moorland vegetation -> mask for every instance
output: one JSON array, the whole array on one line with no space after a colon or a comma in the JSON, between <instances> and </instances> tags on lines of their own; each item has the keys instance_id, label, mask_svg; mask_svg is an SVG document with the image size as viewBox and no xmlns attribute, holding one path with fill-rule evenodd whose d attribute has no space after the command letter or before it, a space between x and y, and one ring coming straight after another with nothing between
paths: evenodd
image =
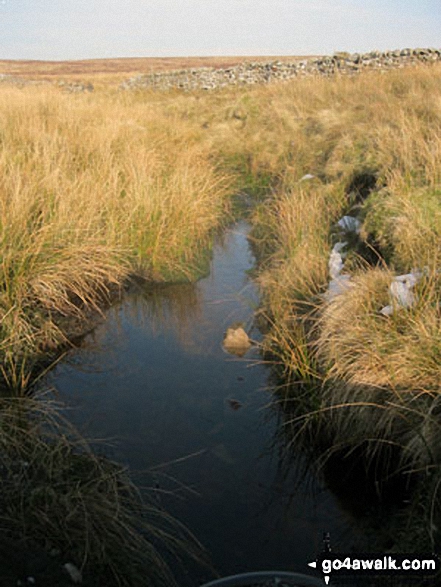
<instances>
[{"instance_id":1,"label":"moorland vegetation","mask_svg":"<svg viewBox=\"0 0 441 587\"><path fill-rule=\"evenodd\" d=\"M241 200L251 201L252 240L258 256L257 278L261 288L266 353L283 377L285 400L304 384L310 392L308 414L326 414L327 434L331 426L334 444L353 446L374 439L400 446L402 458L411 459L414 472L439 464L439 413L441 374L441 67L437 64L387 72L370 72L353 77L307 78L274 85L224 89L207 94L202 91L156 93L150 90L123 92L105 84L92 94L67 94L54 85L17 88L3 84L0 90L0 349L3 378L10 390L22 397L45 358L56 356L127 284L134 277L148 281L194 280L207 270L209 247L215 233L242 210ZM330 254L337 242L348 240L342 271L346 286L330 296ZM409 305L399 303L389 289L395 277L413 272L418 275ZM357 234L342 234L337 222L344 216L358 219ZM1 414L1 428L9 435L10 404ZM68 450L53 441L54 456ZM43 456L41 462L55 462L56 457ZM390 314L380 311L390 304ZM35 450L47 447L34 442Z\"/></svg>"}]
</instances>

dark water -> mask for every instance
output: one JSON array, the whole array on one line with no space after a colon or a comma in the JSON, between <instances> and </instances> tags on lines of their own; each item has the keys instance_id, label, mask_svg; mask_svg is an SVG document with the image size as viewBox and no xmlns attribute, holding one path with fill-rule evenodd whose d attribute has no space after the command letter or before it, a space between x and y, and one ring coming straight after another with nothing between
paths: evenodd
<instances>
[{"instance_id":1,"label":"dark water","mask_svg":"<svg viewBox=\"0 0 441 587\"><path fill-rule=\"evenodd\" d=\"M137 291L109 311L106 322L86 338L81 348L74 352L51 373L49 383L55 387L61 399L70 406L69 417L86 435L112 440L106 450L112 458L139 472L140 482L155 483L164 491L161 495L161 504L188 527L211 553L214 566L222 576L244 571L276 569L308 573L308 564L321 549L322 532L327 531L341 544L349 544L352 538L349 522L331 494L310 476L284 479L279 470L277 452L272 445L278 425L277 412L268 406L271 396L267 389L268 367L260 363L257 350L253 349L242 359L227 354L222 347L223 333L232 322L242 321L253 338L259 339L258 331L252 329L252 313L258 302L257 292L246 273L254 263L246 239L247 225L241 223L226 232L224 240L215 247L210 276L193 285L181 285ZM194 585L212 576L193 572L184 582ZM232 409L232 398L241 404L240 409ZM303 458L299 450L298 463L300 470Z\"/></svg>"}]
</instances>

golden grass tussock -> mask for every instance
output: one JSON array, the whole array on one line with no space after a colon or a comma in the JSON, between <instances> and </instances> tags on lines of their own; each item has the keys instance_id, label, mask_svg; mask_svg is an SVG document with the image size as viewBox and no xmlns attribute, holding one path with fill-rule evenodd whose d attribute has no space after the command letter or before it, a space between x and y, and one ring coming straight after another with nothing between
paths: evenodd
<instances>
[{"instance_id":1,"label":"golden grass tussock","mask_svg":"<svg viewBox=\"0 0 441 587\"><path fill-rule=\"evenodd\" d=\"M441 236L441 176L441 96L439 90L439 68L328 80L311 80L271 90L279 117L287 117L288 111L295 115L291 154L282 181L262 210L255 215L254 233L262 245L264 270L260 278L267 310L277 327L279 348L292 348L296 338L300 346L292 360L292 369L300 374L310 371L310 364L319 365L315 372L321 380L337 379L360 386L385 386L395 389L439 390L440 374L439 304L440 290L438 278ZM328 263L333 243L349 239L336 230L336 221L344 214L355 216L361 223L361 235L345 261L346 273L353 273L351 287L329 302L324 294L329 280ZM379 312L389 301L389 286L394 276L426 267L428 274L416 288L418 303L415 308L401 309L388 319ZM304 183L298 180L307 172L316 178ZM306 335L308 354L301 353ZM305 356L305 365L299 365L299 356Z\"/></svg>"},{"instance_id":2,"label":"golden grass tussock","mask_svg":"<svg viewBox=\"0 0 441 587\"><path fill-rule=\"evenodd\" d=\"M380 191L375 195L371 197L365 208L366 214L362 232L366 237L370 234L374 237L382 249L388 255L390 264L398 270L405 270L414 267L423 267L433 264L434 260L441 258L441 190L428 187L394 186Z\"/></svg>"},{"instance_id":3,"label":"golden grass tussock","mask_svg":"<svg viewBox=\"0 0 441 587\"><path fill-rule=\"evenodd\" d=\"M224 221L228 212L231 184L228 174L219 170L211 159L208 149L197 141L197 133L182 120L170 119L161 109L125 96L117 97L110 95L72 97L57 93L54 88L35 88L24 90L2 88L0 103L2 118L0 125L0 227L1 257L0 274L1 292L0 296L3 356L16 355L24 351L33 353L58 345L65 335L58 327L58 316L78 316L84 310L100 307L112 288L121 286L130 274L136 274L157 281L189 278L202 270L202 262L214 230Z\"/></svg>"},{"instance_id":4,"label":"golden grass tussock","mask_svg":"<svg viewBox=\"0 0 441 587\"><path fill-rule=\"evenodd\" d=\"M440 278L435 272L423 278L416 288L417 302L413 308L404 308L396 304L395 311L391 316L384 316L379 311L390 303L389 288L394 276L388 271L380 269L371 269L353 278L348 288L323 306L320 320L317 344L319 355L324 360L327 376L339 380L366 387L370 385L414 393L420 391L430 392L439 390L441 349L440 328L441 323L440 302Z\"/></svg>"},{"instance_id":5,"label":"golden grass tussock","mask_svg":"<svg viewBox=\"0 0 441 587\"><path fill-rule=\"evenodd\" d=\"M302 182L286 191L281 195L257 208L254 221L256 225L252 238L257 248L266 258L258 278L266 315L268 319L268 329L264 343L264 350L269 351L285 366L286 373L306 379L318 376L310 346L311 341L308 332L316 307L318 295L327 281L328 267L328 236L333 220L338 219L341 203L340 199L317 180L312 183Z\"/></svg>"}]
</instances>

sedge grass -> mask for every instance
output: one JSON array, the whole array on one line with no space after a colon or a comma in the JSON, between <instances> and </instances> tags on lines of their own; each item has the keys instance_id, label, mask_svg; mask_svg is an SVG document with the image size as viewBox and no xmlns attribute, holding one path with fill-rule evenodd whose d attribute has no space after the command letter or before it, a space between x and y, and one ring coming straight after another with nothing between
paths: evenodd
<instances>
[{"instance_id":1,"label":"sedge grass","mask_svg":"<svg viewBox=\"0 0 441 587\"><path fill-rule=\"evenodd\" d=\"M79 436L61 415L60 408L46 397L0 399L0 466L1 538L20 542L31 550L36 544L47 552L57 551L61 567L66 562L72 562L82 571L85 585L109 585L128 586L141 584L152 586L169 586L177 584L165 560L164 553L180 559L187 557L203 562L205 555L201 547L188 531L161 508L154 499L140 493L123 467L93 453L85 440Z\"/></svg>"},{"instance_id":2,"label":"sedge grass","mask_svg":"<svg viewBox=\"0 0 441 587\"><path fill-rule=\"evenodd\" d=\"M299 340L298 352L292 353L292 371L307 372L314 363L316 375L322 380L335 379L355 385L439 391L440 369L438 261L440 257L441 232L439 199L441 159L440 142L441 98L437 84L439 68L380 75L361 76L356 79L307 80L304 85L287 84L286 88L272 89L278 116L286 117L288 110L294 114L292 158L277 189L254 217L254 233L261 246L261 284L267 311L279 334L279 349L292 348L294 338ZM329 304L324 294L329 281L328 260L335 239L333 227L340 216L350 213L362 221L361 242L370 254L364 263L352 255L345 266L353 275L353 286ZM417 306L411 310L397 311L389 321L379 311L389 303L388 288L394 275L425 268L427 276L419 285ZM298 98L308 89L311 99L299 104ZM299 181L305 172L316 176L307 183ZM305 357L303 368L298 364L301 356ZM299 321L302 325L301 336L297 335ZM303 353L307 339L308 354ZM291 353L282 352L287 359Z\"/></svg>"},{"instance_id":3,"label":"sedge grass","mask_svg":"<svg viewBox=\"0 0 441 587\"><path fill-rule=\"evenodd\" d=\"M34 88L22 92L15 88L1 88L0 107L2 113L0 157L0 261L1 352L6 364L26 353L38 355L64 342L69 334L62 318L80 318L90 310L99 308L132 274L156 281L191 279L202 271L213 232L228 216L231 183L228 175L217 168L205 147L197 143L197 134L185 122L172 120L148 104L103 95L96 98L67 96L57 93L54 88Z\"/></svg>"}]
</instances>

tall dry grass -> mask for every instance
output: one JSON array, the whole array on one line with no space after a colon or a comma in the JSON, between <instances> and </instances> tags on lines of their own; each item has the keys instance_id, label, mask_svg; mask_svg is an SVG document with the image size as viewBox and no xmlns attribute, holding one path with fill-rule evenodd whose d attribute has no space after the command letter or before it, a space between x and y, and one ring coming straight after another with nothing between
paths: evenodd
<instances>
[{"instance_id":1,"label":"tall dry grass","mask_svg":"<svg viewBox=\"0 0 441 587\"><path fill-rule=\"evenodd\" d=\"M129 276L135 274L156 281L188 279L204 269L207 248L214 230L225 221L229 209L230 179L211 159L209 149L201 143L195 129L176 117L170 118L164 109L132 97L101 94L94 96L66 96L51 88L2 88L0 96L0 253L1 354L6 365L58 346L66 337L65 318L79 317L88 309L98 309Z\"/></svg>"},{"instance_id":2,"label":"tall dry grass","mask_svg":"<svg viewBox=\"0 0 441 587\"><path fill-rule=\"evenodd\" d=\"M51 585L65 584L61 571L63 563L72 562L81 570L85 585L110 585L127 586L142 584L158 587L176 585L176 581L164 557L165 551L180 560L184 557L206 564L204 551L195 538L180 524L164 511L152 496L141 492L133 483L124 467L94 453L88 444L63 417L61 407L42 395L32 398L1 398L0 403L0 489L1 521L0 540L8 544L13 540L30 560L37 544L55 556L60 573L52 578ZM44 572L44 563L35 565L36 581ZM2 579L10 570L2 566ZM11 560L11 573L15 566Z\"/></svg>"},{"instance_id":3,"label":"tall dry grass","mask_svg":"<svg viewBox=\"0 0 441 587\"><path fill-rule=\"evenodd\" d=\"M364 385L440 389L440 289L438 277L441 236L441 138L441 117L440 68L394 72L389 75L371 74L355 78L309 80L267 90L273 97L278 118L293 115L292 155L278 188L255 217L255 236L262 245L264 271L260 276L267 312L276 326L270 329L270 336L277 339L276 345L285 357L292 356L292 370L302 375L312 363L321 367L314 370L320 379L332 377ZM361 237L346 260L344 272L353 276L353 286L330 303L324 294L330 279L327 266L332 247L339 238L335 223L344 213L356 216L362 223ZM395 275L426 266L429 276L419 285L417 306L411 310L402 309L388 320L378 312L389 302L388 286ZM305 173L314 174L315 180L299 181ZM306 358L303 366L298 362L301 355ZM311 310L305 319L305 309L308 305ZM305 335L308 342L305 354Z\"/></svg>"},{"instance_id":4,"label":"tall dry grass","mask_svg":"<svg viewBox=\"0 0 441 587\"><path fill-rule=\"evenodd\" d=\"M327 289L329 253L336 239L335 222L342 214L356 215L363 223L360 243L345 266L361 274L376 262L391 272L407 272L413 267L433 266L440 253L441 116L440 67L432 66L380 73L370 72L356 77L310 78L254 88L229 88L213 93L98 92L86 95L64 95L55 88L2 88L0 100L1 120L0 181L2 352L7 362L29 348L31 353L57 346L65 335L62 317L80 313L84 307L96 307L133 272L157 281L187 277L200 271L211 233L226 217L231 192L247 192L263 200L253 219L255 245L260 249L261 283L268 315L278 331L276 348L291 338L287 348L293 350L292 331L299 331L299 357L307 355L309 364L339 363L338 353L329 354L329 334L324 344L312 344L320 334L319 316L328 311L322 293ZM314 180L301 181L303 175L312 173ZM436 304L431 303L431 312L438 312Z\"/></svg>"}]
</instances>

